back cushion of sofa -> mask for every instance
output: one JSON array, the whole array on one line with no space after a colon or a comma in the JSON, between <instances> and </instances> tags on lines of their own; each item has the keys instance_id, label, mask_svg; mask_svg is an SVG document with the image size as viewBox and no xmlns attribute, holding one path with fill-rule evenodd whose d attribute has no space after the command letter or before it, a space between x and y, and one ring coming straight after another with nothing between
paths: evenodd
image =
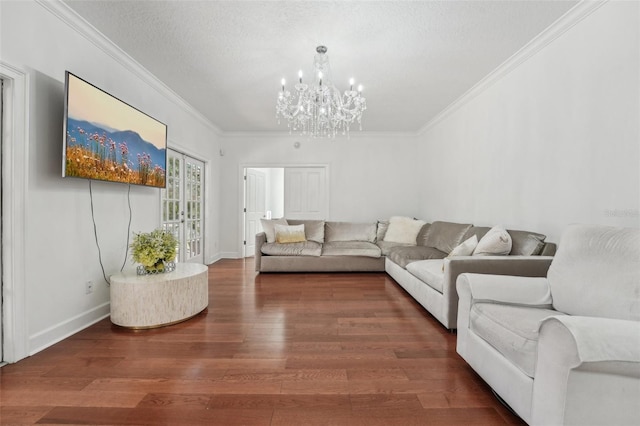
<instances>
[{"instance_id":1,"label":"back cushion of sofa","mask_svg":"<svg viewBox=\"0 0 640 426\"><path fill-rule=\"evenodd\" d=\"M303 224L305 228L305 233L306 239L310 241L314 241L320 243L324 243L325 235L325 222L322 220L302 220L288 219L287 221L289 225L298 225Z\"/></svg>"},{"instance_id":2,"label":"back cushion of sofa","mask_svg":"<svg viewBox=\"0 0 640 426\"><path fill-rule=\"evenodd\" d=\"M564 231L555 256L548 272L548 278L551 288L554 309L572 315L589 316L640 321L640 304L637 299L640 292L640 230L636 228L623 228L589 225L571 225Z\"/></svg>"},{"instance_id":3,"label":"back cushion of sofa","mask_svg":"<svg viewBox=\"0 0 640 426\"><path fill-rule=\"evenodd\" d=\"M540 255L541 252L544 246L544 240L546 239L546 235L525 231L511 230L507 230L512 239L512 247L510 255L520 255L525 256Z\"/></svg>"},{"instance_id":4,"label":"back cushion of sofa","mask_svg":"<svg viewBox=\"0 0 640 426\"><path fill-rule=\"evenodd\" d=\"M463 242L467 240L475 235L476 236L478 241L480 241L485 234L486 236L487 232L492 228L488 227L471 226L467 231L463 237L462 240Z\"/></svg>"},{"instance_id":5,"label":"back cushion of sofa","mask_svg":"<svg viewBox=\"0 0 640 426\"><path fill-rule=\"evenodd\" d=\"M418 234L416 240L417 245L420 246L426 246L426 237L429 229L431 225L430 223L426 223L421 229Z\"/></svg>"},{"instance_id":6,"label":"back cushion of sofa","mask_svg":"<svg viewBox=\"0 0 640 426\"><path fill-rule=\"evenodd\" d=\"M368 223L346 222L325 222L325 242L340 241L360 241L375 242L377 233L377 222Z\"/></svg>"},{"instance_id":7,"label":"back cushion of sofa","mask_svg":"<svg viewBox=\"0 0 640 426\"><path fill-rule=\"evenodd\" d=\"M432 223L427 232L425 239L425 246L429 247L433 247L445 253L449 253L462 242L466 232L473 226L470 224L461 224L457 223L436 221Z\"/></svg>"}]
</instances>

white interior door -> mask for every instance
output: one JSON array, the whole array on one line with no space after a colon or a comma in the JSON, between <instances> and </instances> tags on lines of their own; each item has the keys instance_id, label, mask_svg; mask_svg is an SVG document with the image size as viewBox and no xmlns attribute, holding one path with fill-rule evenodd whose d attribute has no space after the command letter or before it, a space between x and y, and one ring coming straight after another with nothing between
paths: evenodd
<instances>
[{"instance_id":1,"label":"white interior door","mask_svg":"<svg viewBox=\"0 0 640 426\"><path fill-rule=\"evenodd\" d=\"M286 167L284 174L285 187L284 194L284 212L286 218L297 219L326 219L328 211L327 190L327 174L326 167Z\"/></svg>"},{"instance_id":2,"label":"white interior door","mask_svg":"<svg viewBox=\"0 0 640 426\"><path fill-rule=\"evenodd\" d=\"M244 246L244 257L249 257L254 255L255 249L255 235L262 231L260 219L266 215L266 173L255 169L246 169L245 174L245 204L244 213L245 217Z\"/></svg>"},{"instance_id":3,"label":"white interior door","mask_svg":"<svg viewBox=\"0 0 640 426\"><path fill-rule=\"evenodd\" d=\"M161 221L164 229L174 234L179 242L177 260L183 262L204 263L204 163L185 155L172 150L167 150L167 187L161 191Z\"/></svg>"}]
</instances>

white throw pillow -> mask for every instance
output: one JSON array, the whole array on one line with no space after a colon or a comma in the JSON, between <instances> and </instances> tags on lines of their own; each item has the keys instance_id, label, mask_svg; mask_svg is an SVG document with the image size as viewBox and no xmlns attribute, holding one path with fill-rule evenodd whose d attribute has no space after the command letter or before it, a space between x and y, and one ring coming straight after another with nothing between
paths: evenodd
<instances>
[{"instance_id":1,"label":"white throw pillow","mask_svg":"<svg viewBox=\"0 0 640 426\"><path fill-rule=\"evenodd\" d=\"M500 255L507 255L511 252L512 244L512 240L510 234L503 228L499 226L493 226L480 240L472 255L475 256Z\"/></svg>"},{"instance_id":2,"label":"white throw pillow","mask_svg":"<svg viewBox=\"0 0 640 426\"><path fill-rule=\"evenodd\" d=\"M476 248L478 244L478 240L476 235L474 235L463 242L452 250L446 258L450 258L456 256L471 256ZM444 262L442 266L443 273L445 268Z\"/></svg>"},{"instance_id":3,"label":"white throw pillow","mask_svg":"<svg viewBox=\"0 0 640 426\"><path fill-rule=\"evenodd\" d=\"M390 218L389 225L384 237L384 241L416 245L416 238L421 229L425 224L427 223L421 220L417 220L407 217L394 216Z\"/></svg>"},{"instance_id":4,"label":"white throw pillow","mask_svg":"<svg viewBox=\"0 0 640 426\"><path fill-rule=\"evenodd\" d=\"M262 228L266 235L267 243L273 243L276 241L275 236L275 228L274 228L276 224L283 225L288 225L287 221L283 217L278 219L261 219Z\"/></svg>"},{"instance_id":5,"label":"white throw pillow","mask_svg":"<svg viewBox=\"0 0 640 426\"><path fill-rule=\"evenodd\" d=\"M463 242L459 245L455 247L447 257L460 256L468 256L472 255L477 246L479 242L476 235L474 235Z\"/></svg>"},{"instance_id":6,"label":"white throw pillow","mask_svg":"<svg viewBox=\"0 0 640 426\"><path fill-rule=\"evenodd\" d=\"M304 224L298 225L285 225L275 224L275 238L277 243L293 243L302 242L306 241Z\"/></svg>"}]
</instances>

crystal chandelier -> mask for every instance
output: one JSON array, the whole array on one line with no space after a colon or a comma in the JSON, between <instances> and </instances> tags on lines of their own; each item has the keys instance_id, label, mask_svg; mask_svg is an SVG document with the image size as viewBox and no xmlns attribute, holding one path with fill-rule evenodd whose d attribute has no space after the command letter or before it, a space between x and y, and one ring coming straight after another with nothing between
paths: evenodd
<instances>
[{"instance_id":1,"label":"crystal chandelier","mask_svg":"<svg viewBox=\"0 0 640 426\"><path fill-rule=\"evenodd\" d=\"M352 124L357 121L362 131L361 119L363 111L366 110L366 101L362 94L362 85L358 86L357 91L353 89L354 79L350 79L350 89L341 94L332 82L329 60L326 46L317 46L313 64L313 84L304 84L302 69L298 74L298 80L293 94L285 88L285 78L281 79L282 89L279 93L276 106L276 116L280 124L280 118L286 119L290 134L294 131L314 137L335 137L338 132L348 136Z\"/></svg>"}]
</instances>

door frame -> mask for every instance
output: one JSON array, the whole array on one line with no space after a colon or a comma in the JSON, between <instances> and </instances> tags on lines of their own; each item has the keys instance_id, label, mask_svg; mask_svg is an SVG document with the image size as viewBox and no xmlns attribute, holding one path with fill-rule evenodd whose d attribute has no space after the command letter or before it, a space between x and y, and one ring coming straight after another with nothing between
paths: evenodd
<instances>
[{"instance_id":1,"label":"door frame","mask_svg":"<svg viewBox=\"0 0 640 426\"><path fill-rule=\"evenodd\" d=\"M26 219L27 209L26 200L29 166L28 162L29 142L29 74L0 60L0 75L5 82L5 123L3 127L2 162L2 186L11 190L3 191L2 238L2 258L3 266L2 270L3 328L3 361L16 362L28 356L28 321L26 309Z\"/></svg>"},{"instance_id":2,"label":"door frame","mask_svg":"<svg viewBox=\"0 0 640 426\"><path fill-rule=\"evenodd\" d=\"M330 163L270 163L248 162L239 164L238 173L238 180L239 184L238 193L239 193L238 200L238 226L237 239L239 248L236 252L237 254L236 258L243 258L244 254L244 243L245 216L243 211L245 202L244 183L244 170L247 168L280 168L321 167L325 169L325 184L326 192L325 196L327 205L327 216L324 220L330 220L331 213L330 202Z\"/></svg>"}]
</instances>

